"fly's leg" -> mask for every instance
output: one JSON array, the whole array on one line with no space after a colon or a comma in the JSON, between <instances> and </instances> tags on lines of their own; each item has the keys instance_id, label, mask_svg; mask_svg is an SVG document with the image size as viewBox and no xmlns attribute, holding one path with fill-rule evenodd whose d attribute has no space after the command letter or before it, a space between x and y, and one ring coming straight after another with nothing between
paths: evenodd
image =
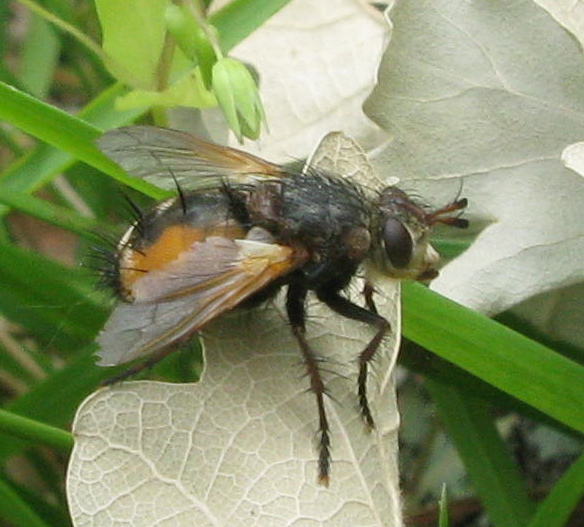
<instances>
[{"instance_id":1,"label":"fly's leg","mask_svg":"<svg viewBox=\"0 0 584 527\"><path fill-rule=\"evenodd\" d=\"M318 483L328 487L331 460L330 451L330 430L324 404L325 386L319 368L317 358L306 340L305 321L305 301L307 290L302 286L291 284L288 289L286 305L287 312L293 333L299 344L310 382L310 388L316 397L319 421L319 451L318 474Z\"/></svg>"},{"instance_id":2,"label":"fly's leg","mask_svg":"<svg viewBox=\"0 0 584 527\"><path fill-rule=\"evenodd\" d=\"M378 349L385 334L390 328L390 324L386 319L374 312L359 306L347 299L341 296L338 292L329 290L318 290L317 293L318 298L334 311L347 318L366 323L376 328L375 335L359 355L358 394L359 404L363 418L367 425L372 428L374 427L374 422L369 405L367 395L367 386L368 366Z\"/></svg>"},{"instance_id":3,"label":"fly's leg","mask_svg":"<svg viewBox=\"0 0 584 527\"><path fill-rule=\"evenodd\" d=\"M373 313L378 314L377 308L373 299L373 294L375 291L374 286L367 280L364 285L363 292L364 297L367 308L368 307L369 311Z\"/></svg>"}]
</instances>

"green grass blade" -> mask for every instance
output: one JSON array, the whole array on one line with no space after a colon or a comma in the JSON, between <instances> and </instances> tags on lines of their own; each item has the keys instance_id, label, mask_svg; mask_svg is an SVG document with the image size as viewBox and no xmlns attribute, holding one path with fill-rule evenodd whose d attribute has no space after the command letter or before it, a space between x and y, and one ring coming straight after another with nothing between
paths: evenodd
<instances>
[{"instance_id":1,"label":"green grass blade","mask_svg":"<svg viewBox=\"0 0 584 527\"><path fill-rule=\"evenodd\" d=\"M251 33L262 25L269 18L289 3L290 0L234 0L218 11L209 17L209 21L219 31L221 46L224 51L228 51L244 39Z\"/></svg>"},{"instance_id":2,"label":"green grass blade","mask_svg":"<svg viewBox=\"0 0 584 527\"><path fill-rule=\"evenodd\" d=\"M40 444L56 449L64 453L69 453L73 446L73 438L71 434L58 428L53 427L32 419L28 418L0 409L0 430L4 433Z\"/></svg>"},{"instance_id":3,"label":"green grass blade","mask_svg":"<svg viewBox=\"0 0 584 527\"><path fill-rule=\"evenodd\" d=\"M76 118L57 108L41 101L4 83L0 83L0 98L3 103L0 107L0 118L9 122L43 141L75 154L78 158L93 166L101 167L105 170L112 170L111 163L92 143L100 134L100 130L89 124Z\"/></svg>"},{"instance_id":4,"label":"green grass blade","mask_svg":"<svg viewBox=\"0 0 584 527\"><path fill-rule=\"evenodd\" d=\"M426 350L413 342L404 340L399 358L399 363L418 374L463 390L471 389L472 394L490 402L493 406L523 415L533 420L562 431L570 436L579 435L571 427L567 426L538 409L495 387L458 366Z\"/></svg>"},{"instance_id":5,"label":"green grass blade","mask_svg":"<svg viewBox=\"0 0 584 527\"><path fill-rule=\"evenodd\" d=\"M584 416L582 412L582 402L584 398L584 368L546 347L521 335L490 319L461 306L439 295L416 283L406 283L402 289L403 309L403 332L406 337L518 399L534 407L579 432L584 434Z\"/></svg>"},{"instance_id":6,"label":"green grass blade","mask_svg":"<svg viewBox=\"0 0 584 527\"><path fill-rule=\"evenodd\" d=\"M36 15L32 15L23 48L19 68L19 79L30 93L38 97L45 97L51 86L61 49L61 44L53 28L44 20Z\"/></svg>"},{"instance_id":7,"label":"green grass blade","mask_svg":"<svg viewBox=\"0 0 584 527\"><path fill-rule=\"evenodd\" d=\"M444 484L442 488L441 495L439 503L439 527L449 527L448 504L448 499L446 485Z\"/></svg>"},{"instance_id":8,"label":"green grass blade","mask_svg":"<svg viewBox=\"0 0 584 527\"><path fill-rule=\"evenodd\" d=\"M78 357L71 361L61 370L36 385L28 392L8 405L6 409L11 412L57 427L67 427L71 421L81 401L96 389L100 383L112 376L111 369L102 368L95 365L95 359L91 353L92 347L80 348ZM29 442L18 437L0 434L0 463L29 445Z\"/></svg>"},{"instance_id":9,"label":"green grass blade","mask_svg":"<svg viewBox=\"0 0 584 527\"><path fill-rule=\"evenodd\" d=\"M95 242L99 240L95 233L99 231L104 232L107 228L95 220L81 215L76 212L54 204L44 200L30 196L21 192L16 192L3 188L0 184L0 202L24 213L56 226L77 234L91 242Z\"/></svg>"},{"instance_id":10,"label":"green grass blade","mask_svg":"<svg viewBox=\"0 0 584 527\"><path fill-rule=\"evenodd\" d=\"M28 193L35 191L69 168L77 160L74 156L64 151L42 143L27 155L16 162L0 176L0 195L6 189ZM114 109L115 99L121 94L126 92L122 85L116 84L104 92L81 111L80 117L100 129L108 129L127 124L131 122L143 112L138 110L121 112ZM10 209L0 204L0 215L4 214Z\"/></svg>"},{"instance_id":11,"label":"green grass blade","mask_svg":"<svg viewBox=\"0 0 584 527\"><path fill-rule=\"evenodd\" d=\"M97 149L94 142L101 133L99 129L55 107L45 103L4 83L0 83L0 99L2 103L0 107L0 118L9 122L41 140L66 151L74 155L79 159L105 172L114 175L122 170Z\"/></svg>"},{"instance_id":12,"label":"green grass blade","mask_svg":"<svg viewBox=\"0 0 584 527\"><path fill-rule=\"evenodd\" d=\"M494 424L492 415L484 400L474 397L467 391L461 391L446 384L427 379L426 386L437 405L440 417L449 435L455 443L469 475L494 525L498 527L515 527L526 525L535 508L528 495L514 462L500 437Z\"/></svg>"},{"instance_id":13,"label":"green grass blade","mask_svg":"<svg viewBox=\"0 0 584 527\"><path fill-rule=\"evenodd\" d=\"M16 491L2 478L0 478L0 519L4 520L3 525L7 525L33 527L50 527L49 524L45 523L30 507L17 491Z\"/></svg>"},{"instance_id":14,"label":"green grass blade","mask_svg":"<svg viewBox=\"0 0 584 527\"><path fill-rule=\"evenodd\" d=\"M92 340L105 320L107 310L96 293L95 286L90 274L79 269L72 269L34 253L6 243L0 243L0 275L2 279L0 283L0 312L7 318L18 324L38 338L39 342L66 350L72 350Z\"/></svg>"},{"instance_id":15,"label":"green grass blade","mask_svg":"<svg viewBox=\"0 0 584 527\"><path fill-rule=\"evenodd\" d=\"M49 22L58 28L63 32L69 34L88 49L100 57L103 56L101 48L87 35L76 27L70 24L66 21L62 19L54 13L46 9L38 3L31 0L18 0L23 4L32 12L46 21Z\"/></svg>"},{"instance_id":16,"label":"green grass blade","mask_svg":"<svg viewBox=\"0 0 584 527\"><path fill-rule=\"evenodd\" d=\"M9 122L41 140L65 151L80 160L132 187L149 192L155 197L163 197L166 193L140 180L126 176L124 171L98 150L94 143L101 134L101 130L94 126L30 96L0 81L0 118Z\"/></svg>"},{"instance_id":17,"label":"green grass blade","mask_svg":"<svg viewBox=\"0 0 584 527\"><path fill-rule=\"evenodd\" d=\"M529 524L529 527L562 527L566 525L572 512L581 500L584 495L584 453L571 466L557 483L547 497L540 505L535 516Z\"/></svg>"}]
</instances>

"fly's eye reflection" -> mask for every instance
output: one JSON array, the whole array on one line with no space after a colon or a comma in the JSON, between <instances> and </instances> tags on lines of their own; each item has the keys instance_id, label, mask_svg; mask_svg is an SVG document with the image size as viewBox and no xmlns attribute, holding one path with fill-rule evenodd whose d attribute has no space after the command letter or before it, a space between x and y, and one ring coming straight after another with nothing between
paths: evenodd
<instances>
[{"instance_id":1,"label":"fly's eye reflection","mask_svg":"<svg viewBox=\"0 0 584 527\"><path fill-rule=\"evenodd\" d=\"M376 310L372 297L373 285L366 276L364 302L355 303L343 294L357 273L374 267L396 278L426 279L437 275L438 255L428 242L428 232L436 222L461 227L466 223L456 216L467 204L462 199L435 211L423 210L396 187L383 187L382 180L356 182L323 160L342 148L362 161L364 153L356 143L340 133L331 133L322 140L307 167L298 173L233 148L222 147L175 130L143 126L132 126L104 133L98 142L100 149L127 172L178 194L141 214L118 243L114 268L107 271L121 299L98 337L100 366L109 366L135 361L127 371L111 381L127 378L162 359L209 322L238 307L258 305L284 288L286 312L315 396L319 422L318 483L329 485L331 436L324 403L326 389L320 370L321 361L306 337L306 298L309 290L335 313L373 327L376 333L363 350L355 350L358 374L356 396L364 421L371 427L375 426L367 395L368 367L390 325Z\"/></svg>"}]
</instances>

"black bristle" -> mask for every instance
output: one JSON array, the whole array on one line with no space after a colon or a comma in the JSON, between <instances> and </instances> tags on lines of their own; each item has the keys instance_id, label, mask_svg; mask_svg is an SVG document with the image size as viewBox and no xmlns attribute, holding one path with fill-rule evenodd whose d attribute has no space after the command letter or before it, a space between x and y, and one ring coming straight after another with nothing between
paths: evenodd
<instances>
[{"instance_id":1,"label":"black bristle","mask_svg":"<svg viewBox=\"0 0 584 527\"><path fill-rule=\"evenodd\" d=\"M92 233L96 241L89 249L89 254L86 258L85 266L93 271L93 273L96 277L96 288L103 289L119 295L121 291L120 274L122 270L120 266L120 256L125 247L120 247L120 234L97 232ZM131 223L135 233L139 238L143 235L145 228L144 229L145 216L139 205L127 194L122 191L122 195L126 204L126 216ZM137 248L131 249L140 252Z\"/></svg>"},{"instance_id":2,"label":"black bristle","mask_svg":"<svg viewBox=\"0 0 584 527\"><path fill-rule=\"evenodd\" d=\"M234 216L238 223L247 228L251 228L251 222L245 202L242 198L242 191L246 191L244 186L234 189L225 178L222 182L222 188L225 195L229 199L230 205L226 214L226 222L228 214Z\"/></svg>"},{"instance_id":3,"label":"black bristle","mask_svg":"<svg viewBox=\"0 0 584 527\"><path fill-rule=\"evenodd\" d=\"M170 171L177 190L177 194L178 194L181 205L182 211L183 211L183 215L187 216L187 206L184 193L176 177L172 171Z\"/></svg>"},{"instance_id":4,"label":"black bristle","mask_svg":"<svg viewBox=\"0 0 584 527\"><path fill-rule=\"evenodd\" d=\"M143 233L144 214L142 210L130 196L124 193L123 195L126 202L128 206L128 210L130 214L130 218L132 221L134 228L139 234Z\"/></svg>"},{"instance_id":5,"label":"black bristle","mask_svg":"<svg viewBox=\"0 0 584 527\"><path fill-rule=\"evenodd\" d=\"M119 291L119 269L118 254L117 250L101 246L93 246L87 260L86 266L93 271L97 279L96 285L98 289L103 289L115 292Z\"/></svg>"}]
</instances>

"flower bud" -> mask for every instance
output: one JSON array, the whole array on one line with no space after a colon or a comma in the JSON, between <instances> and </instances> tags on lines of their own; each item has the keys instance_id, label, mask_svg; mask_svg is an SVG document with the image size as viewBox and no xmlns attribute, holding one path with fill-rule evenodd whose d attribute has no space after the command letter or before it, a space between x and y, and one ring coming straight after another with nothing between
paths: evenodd
<instances>
[{"instance_id":1,"label":"flower bud","mask_svg":"<svg viewBox=\"0 0 584 527\"><path fill-rule=\"evenodd\" d=\"M221 59L213 66L212 77L213 91L225 115L231 128L241 143L243 136L253 139L257 139L262 125L265 121L264 111L256 84L250 72L245 65L234 59L226 57Z\"/></svg>"}]
</instances>

